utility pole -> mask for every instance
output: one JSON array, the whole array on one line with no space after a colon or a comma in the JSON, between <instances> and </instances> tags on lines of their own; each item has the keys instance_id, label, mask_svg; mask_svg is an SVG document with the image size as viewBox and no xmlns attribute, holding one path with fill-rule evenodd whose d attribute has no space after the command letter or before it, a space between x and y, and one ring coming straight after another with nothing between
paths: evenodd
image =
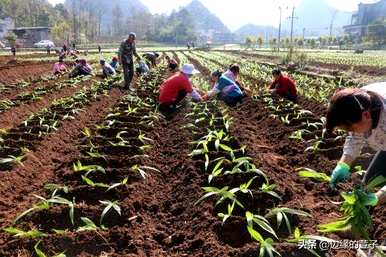
<instances>
[{"instance_id":1,"label":"utility pole","mask_svg":"<svg viewBox=\"0 0 386 257\"><path fill-rule=\"evenodd\" d=\"M292 12L292 14L290 18L291 20L291 27L290 42L292 46L293 43L293 31L294 19L297 17L294 17L295 7L293 7Z\"/></svg>"},{"instance_id":2,"label":"utility pole","mask_svg":"<svg viewBox=\"0 0 386 257\"><path fill-rule=\"evenodd\" d=\"M332 38L333 28L334 21L337 13L339 11L335 10L332 16L330 26L330 31L329 35L330 33L330 38Z\"/></svg>"},{"instance_id":3,"label":"utility pole","mask_svg":"<svg viewBox=\"0 0 386 257\"><path fill-rule=\"evenodd\" d=\"M279 7L280 13L279 27L278 38L278 52L280 52L281 40L281 33L282 17L282 7Z\"/></svg>"}]
</instances>

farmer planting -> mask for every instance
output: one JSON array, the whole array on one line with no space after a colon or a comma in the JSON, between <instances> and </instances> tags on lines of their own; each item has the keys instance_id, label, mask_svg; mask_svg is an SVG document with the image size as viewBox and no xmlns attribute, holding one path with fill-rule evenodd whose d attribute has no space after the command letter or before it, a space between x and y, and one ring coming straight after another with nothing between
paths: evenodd
<instances>
[{"instance_id":1,"label":"farmer planting","mask_svg":"<svg viewBox=\"0 0 386 257\"><path fill-rule=\"evenodd\" d=\"M269 91L274 95L277 95L281 97L285 98L291 101L296 102L297 100L297 91L296 86L294 81L286 75L283 74L280 69L275 69L272 71L273 81L269 87Z\"/></svg>"},{"instance_id":2,"label":"farmer planting","mask_svg":"<svg viewBox=\"0 0 386 257\"><path fill-rule=\"evenodd\" d=\"M101 61L100 59L100 63L102 70L102 71L104 78L106 78L116 74L116 72L114 68L108 63L106 63L106 61L102 59Z\"/></svg>"},{"instance_id":3,"label":"farmer planting","mask_svg":"<svg viewBox=\"0 0 386 257\"><path fill-rule=\"evenodd\" d=\"M362 88L348 88L337 91L333 96L330 101L327 113L327 129L331 131L336 127L349 132L343 150L343 154L335 169L332 171L331 187L336 188L337 184L349 178L351 174L350 171L351 166L355 160L361 153L363 147L367 144L373 149L378 151L368 168L363 179L364 184L381 175L386 176L386 108L385 104L386 92L386 82L367 85ZM375 205L384 203L386 199L386 186L377 193L368 195L368 200L371 205Z\"/></svg>"},{"instance_id":4,"label":"farmer planting","mask_svg":"<svg viewBox=\"0 0 386 257\"><path fill-rule=\"evenodd\" d=\"M244 95L242 91L235 81L230 79L224 74L217 70L212 73L211 77L211 81L213 84L212 90L209 91L203 98L204 100L208 100L212 98L217 95L219 96L219 99L223 101L228 105L232 107L237 105L237 104L242 102ZM229 72L233 78L237 77L233 74L239 74L237 73Z\"/></svg>"},{"instance_id":5,"label":"farmer planting","mask_svg":"<svg viewBox=\"0 0 386 257\"><path fill-rule=\"evenodd\" d=\"M58 75L63 73L67 71L67 68L64 62L63 58L59 58L58 62L55 63L53 67L53 73L54 75Z\"/></svg>"},{"instance_id":6,"label":"farmer planting","mask_svg":"<svg viewBox=\"0 0 386 257\"><path fill-rule=\"evenodd\" d=\"M191 95L194 101L201 101L201 97L199 93L193 88L190 78L194 75L200 73L199 71L195 69L194 65L190 64L186 64L182 67L181 71L166 80L162 84L160 88L159 102L161 111L167 113L173 113L176 109L178 104L189 94Z\"/></svg>"}]
</instances>

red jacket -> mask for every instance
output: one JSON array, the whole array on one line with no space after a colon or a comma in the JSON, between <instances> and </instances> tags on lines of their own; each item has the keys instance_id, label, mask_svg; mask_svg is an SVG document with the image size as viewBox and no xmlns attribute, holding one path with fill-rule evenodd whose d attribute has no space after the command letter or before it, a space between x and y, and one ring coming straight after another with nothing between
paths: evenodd
<instances>
[{"instance_id":1,"label":"red jacket","mask_svg":"<svg viewBox=\"0 0 386 257\"><path fill-rule=\"evenodd\" d=\"M172 104L175 102L180 91L184 91L188 94L192 93L193 92L193 88L188 76L180 72L178 72L178 73L172 76L165 81L163 83L160 87L160 91L159 102L162 104Z\"/></svg>"},{"instance_id":2,"label":"red jacket","mask_svg":"<svg viewBox=\"0 0 386 257\"><path fill-rule=\"evenodd\" d=\"M296 86L293 80L292 80L288 77L283 75L279 75L281 76L272 83L270 88L272 89L276 89L276 93L281 96L289 95L294 96L298 95L297 94L297 91Z\"/></svg>"}]
</instances>

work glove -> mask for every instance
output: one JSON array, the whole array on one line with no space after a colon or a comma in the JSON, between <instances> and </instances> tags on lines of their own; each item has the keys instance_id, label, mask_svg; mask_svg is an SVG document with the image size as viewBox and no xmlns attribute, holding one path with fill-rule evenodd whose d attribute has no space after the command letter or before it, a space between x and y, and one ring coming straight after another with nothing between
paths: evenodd
<instances>
[{"instance_id":1,"label":"work glove","mask_svg":"<svg viewBox=\"0 0 386 257\"><path fill-rule=\"evenodd\" d=\"M332 189L336 189L337 182L338 183L348 179L350 176L351 175L350 170L350 166L345 163L341 162L339 162L336 167L333 171L331 177L330 186Z\"/></svg>"},{"instance_id":2,"label":"work glove","mask_svg":"<svg viewBox=\"0 0 386 257\"><path fill-rule=\"evenodd\" d=\"M374 193L368 193L364 201L364 205L367 206L373 206L373 207L378 205L379 200L376 194Z\"/></svg>"}]
</instances>

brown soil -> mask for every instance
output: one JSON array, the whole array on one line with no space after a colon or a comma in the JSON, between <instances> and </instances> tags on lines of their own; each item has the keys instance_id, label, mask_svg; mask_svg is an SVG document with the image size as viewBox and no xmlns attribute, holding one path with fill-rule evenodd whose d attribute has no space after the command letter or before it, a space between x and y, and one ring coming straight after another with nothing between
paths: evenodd
<instances>
[{"instance_id":1,"label":"brown soil","mask_svg":"<svg viewBox=\"0 0 386 257\"><path fill-rule=\"evenodd\" d=\"M68 75L63 75L48 80L42 79L37 79L28 85L24 87L15 86L9 90L2 92L0 92L0 101L2 100L15 98L18 94L23 93L32 92L35 88L40 87L46 87L55 83L60 82L68 78Z\"/></svg>"},{"instance_id":2,"label":"brown soil","mask_svg":"<svg viewBox=\"0 0 386 257\"><path fill-rule=\"evenodd\" d=\"M13 83L20 81L27 80L31 79L31 80L39 78L43 75L47 75L51 73L52 69L53 62L37 62L33 63L23 64L11 65L7 65L0 68L0 83L6 84Z\"/></svg>"},{"instance_id":3,"label":"brown soil","mask_svg":"<svg viewBox=\"0 0 386 257\"><path fill-rule=\"evenodd\" d=\"M203 194L202 186L207 186L207 175L202 168L202 161L192 159L189 155L192 149L191 141L195 139L191 131L181 127L192 122L192 118L185 116L191 107L182 107L171 120L159 119L152 127L139 124L140 115L127 116L132 125L126 131L143 130L153 141L153 147L146 152L148 158L134 159L133 153L114 159L114 153L110 157L112 161L107 180L128 175L128 184L110 192L101 189L86 187L72 171L71 164L79 159L82 140L79 131L102 120L108 108L115 104L120 95L115 90L111 97L105 97L94 103L74 121L66 121L59 131L45 139L29 157L23 166L3 174L0 184L0 225L7 226L18 213L30 207L35 200L30 194L46 195L42 187L47 181L71 187L70 195L76 198L75 227L69 221L67 207L57 207L28 216L21 224L24 229L37 228L51 235L43 239L40 248L50 255L65 250L67 255L84 257L99 256L129 257L140 256L174 257L187 256L207 257L212 256L221 257L226 256L239 257L258 256L258 245L251 240L245 229L245 220L237 216L231 219L223 225L216 215L218 209L214 208L213 201L207 201L199 205L193 205ZM334 167L336 160L323 154L304 153L305 144L287 138L295 127L286 126L276 119L271 118L262 102L247 97L240 106L228 111L233 118L231 133L237 146L247 145L247 154L259 168L263 170L277 186L276 190L282 198L278 205L309 211L313 215L313 219L301 218L292 220L293 224L300 227L305 233L316 233L316 224L330 221L340 215L339 208L330 201L339 201L339 196L330 192L327 185L307 181L296 176L295 168L303 166L326 172ZM108 230L104 230L75 233L74 229L80 225L79 218L85 216L97 222L103 209L98 199L118 200L122 209L122 217L110 212L106 217ZM0 257L31 256L37 239L15 239L0 231ZM383 240L386 235L385 229L386 215L383 207L376 207L373 213L375 228L371 233L373 238ZM274 246L285 257L306 257L310 255L283 241ZM156 168L161 172L148 171L149 176L145 181L129 171L130 167L138 163ZM258 198L250 203L263 213L277 203ZM142 99L158 97L156 91L146 92L138 91ZM342 251L338 253L332 252L330 256L353 257L353 252ZM62 235L52 235L51 228L71 230ZM322 109L314 109L318 104L310 104L306 107L318 114ZM204 73L210 72L198 63L194 63ZM225 177L223 181L217 182L219 186L227 182ZM338 240L344 236L331 235ZM222 104L217 109L226 109ZM163 81L157 80L156 86ZM236 178L234 183L242 181ZM213 113L219 112L214 108Z\"/></svg>"},{"instance_id":4,"label":"brown soil","mask_svg":"<svg viewBox=\"0 0 386 257\"><path fill-rule=\"evenodd\" d=\"M93 79L88 81L80 83L74 87L66 87L60 90L56 91L51 94L46 95L41 99L35 102L27 104L23 104L14 108L12 108L0 114L0 125L2 129L7 128L11 128L17 125L27 118L31 113L35 113L44 108L49 106L54 100L70 96L72 95L80 89L85 86L91 86L95 81Z\"/></svg>"},{"instance_id":5,"label":"brown soil","mask_svg":"<svg viewBox=\"0 0 386 257\"><path fill-rule=\"evenodd\" d=\"M116 103L122 94L119 90L113 90L110 96L104 96L87 107L85 112L81 112L77 115L75 120L69 120L65 121L58 131L44 139L34 152L28 153L27 160L22 164L25 166L18 166L9 172L4 172L2 175L0 190L2 196L0 202L0 226L4 226L9 220L14 218L15 214L22 210L30 207L32 202L36 200L31 194L39 192L47 181L51 181L54 176L56 171L61 168L63 164L79 155L79 151L73 143L76 140L79 133L84 127L88 127L96 123L102 119L110 107ZM18 202L17 207L14 203Z\"/></svg>"}]
</instances>

